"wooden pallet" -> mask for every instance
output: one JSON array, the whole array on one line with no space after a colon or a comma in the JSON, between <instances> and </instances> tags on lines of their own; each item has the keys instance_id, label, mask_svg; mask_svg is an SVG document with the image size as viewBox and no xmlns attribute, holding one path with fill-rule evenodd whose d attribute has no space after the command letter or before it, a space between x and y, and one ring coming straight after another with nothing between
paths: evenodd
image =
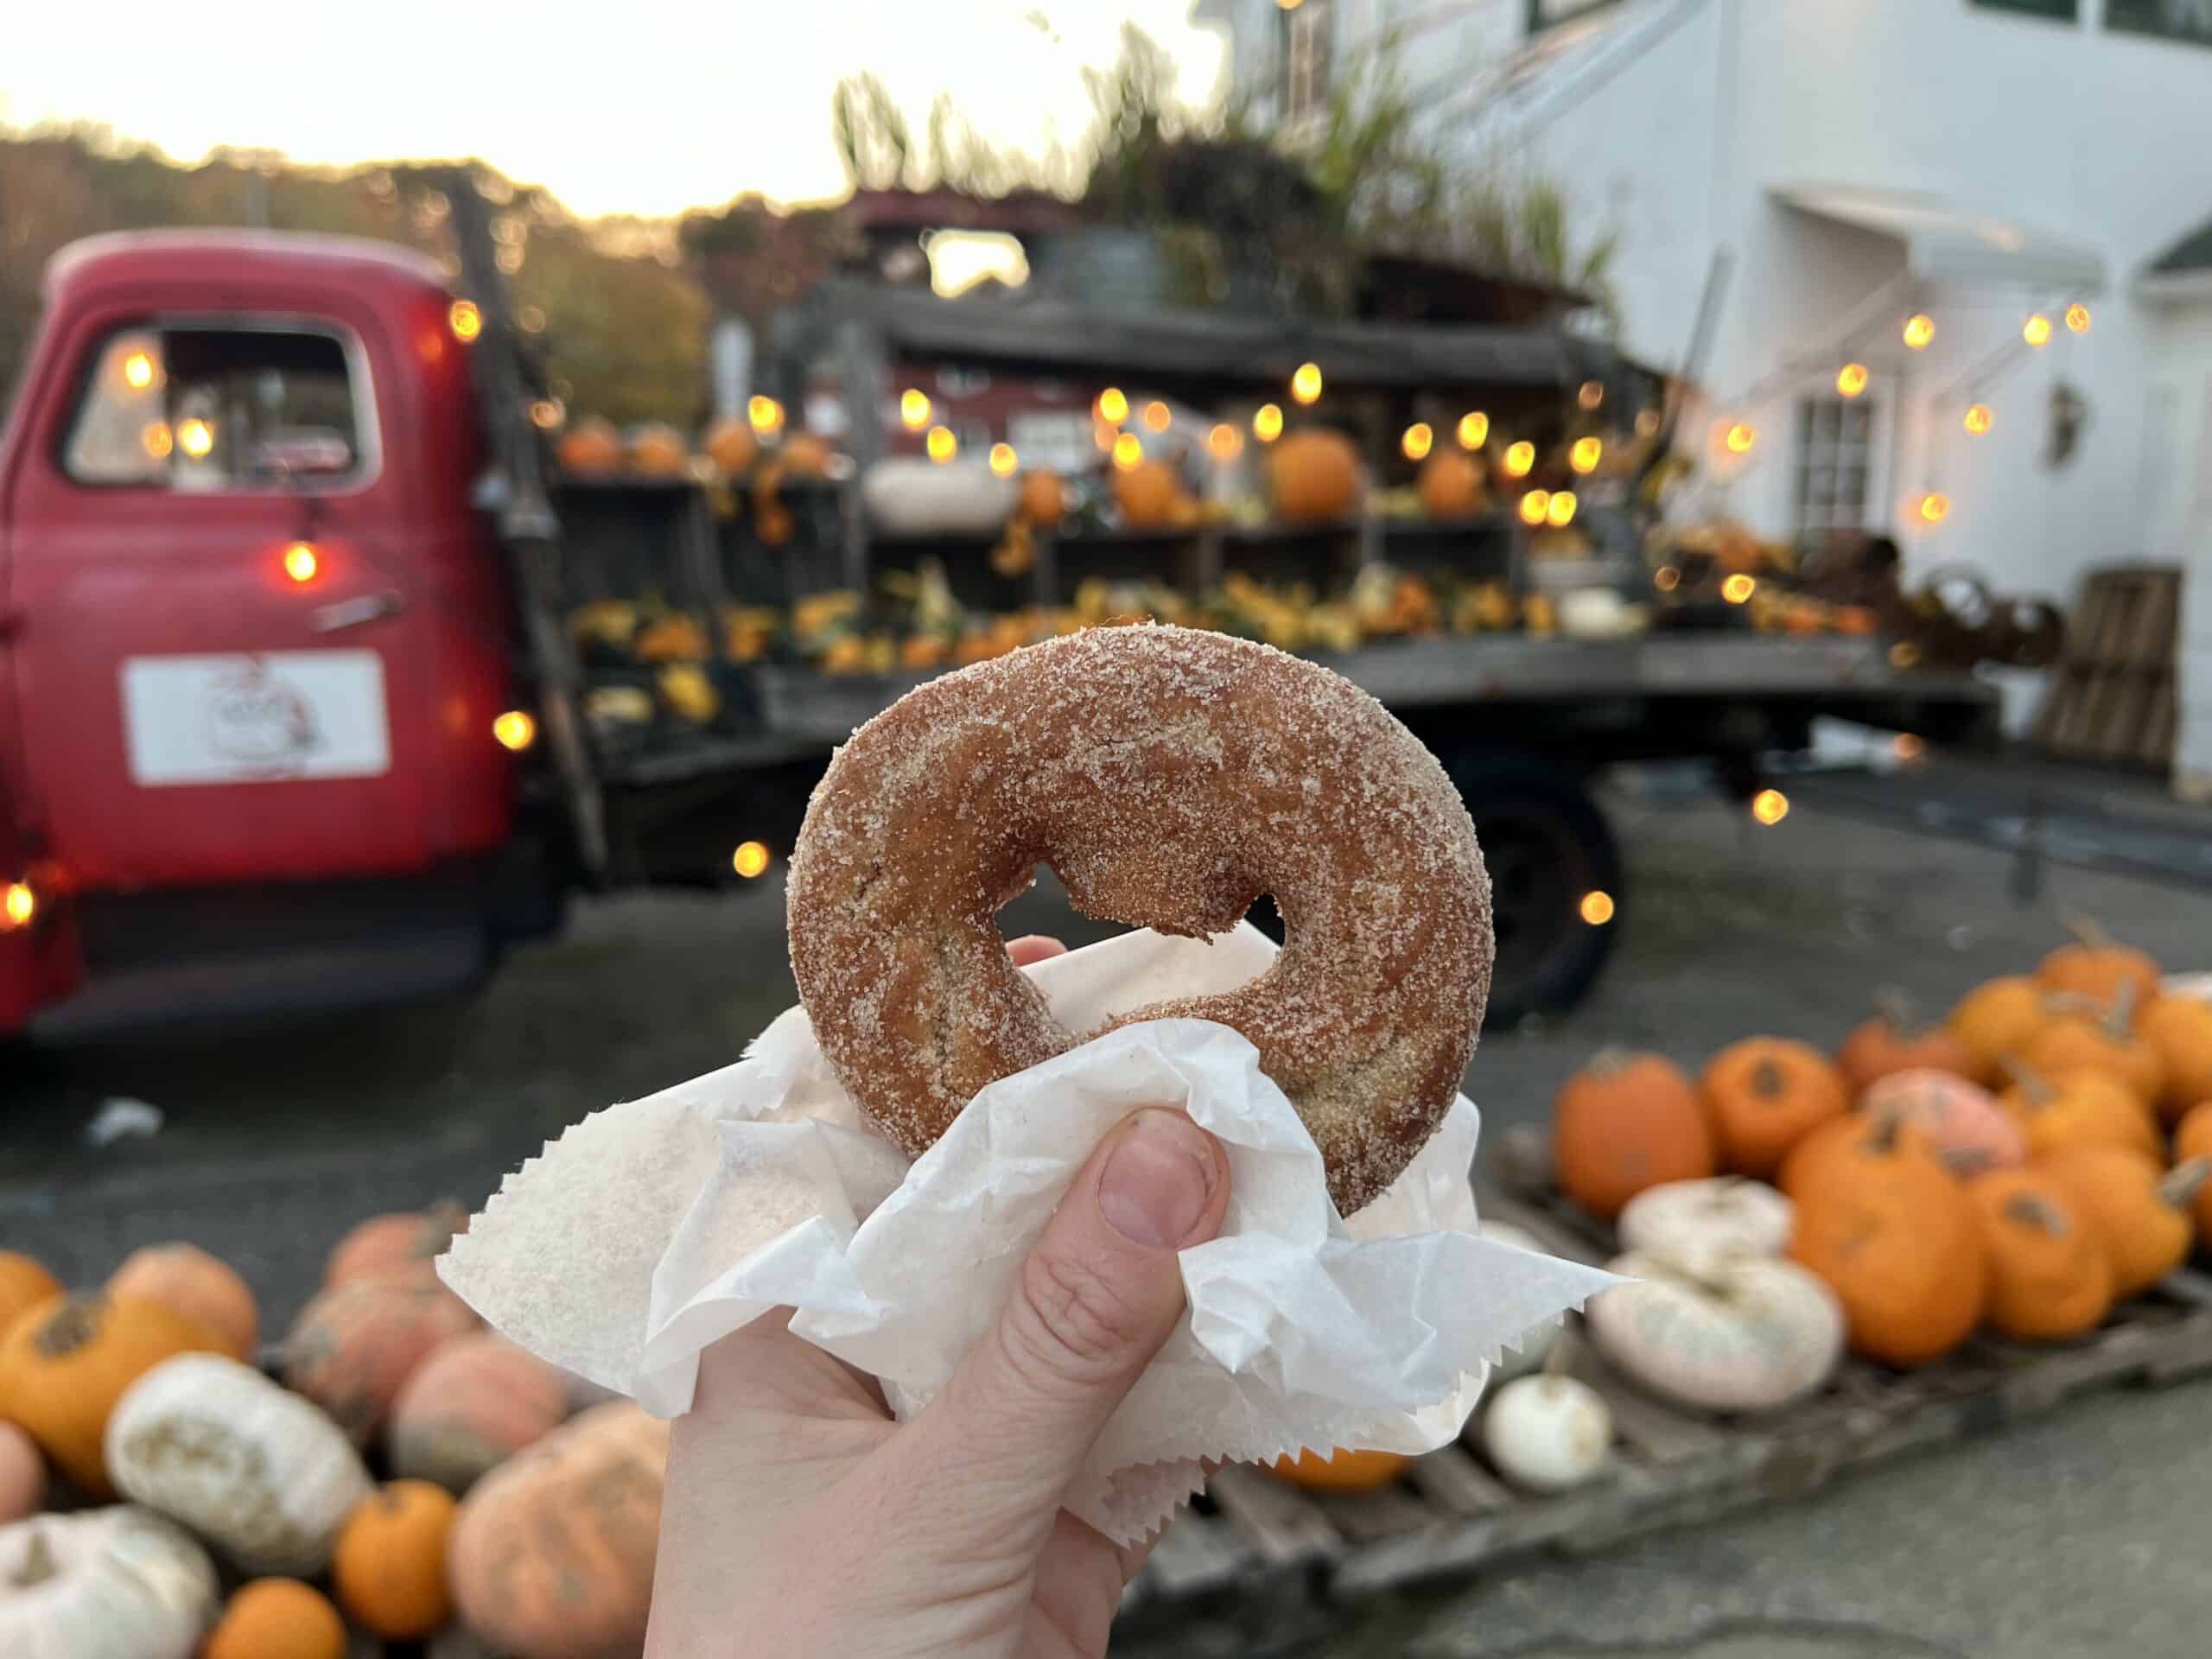
<instances>
[{"instance_id":1,"label":"wooden pallet","mask_svg":"<svg viewBox=\"0 0 2212 1659\"><path fill-rule=\"evenodd\" d=\"M2181 571L2175 567L2116 568L2089 574L2066 631L2065 644L2035 726L2036 744L2056 756L2164 769L2171 764L2177 723L2177 662Z\"/></svg>"},{"instance_id":2,"label":"wooden pallet","mask_svg":"<svg viewBox=\"0 0 2212 1659\"><path fill-rule=\"evenodd\" d=\"M1193 1506L1171 1523L1123 1603L1131 1625L1189 1616L1192 1609L1300 1594L1323 1600L1353 1600L1431 1578L1477 1572L1537 1551L1584 1555L1643 1534L1805 1496L1845 1472L2033 1417L2080 1395L2128 1385L2161 1386L2212 1373L2212 1276L2187 1268L2117 1311L2101 1331L2076 1344L2031 1346L1985 1338L1938 1365L1905 1375L1851 1358L1821 1396L1782 1412L1755 1416L1697 1415L1638 1392L1570 1329L1570 1370L1605 1395L1616 1421L1614 1469L1593 1485L1557 1496L1529 1496L1508 1487L1476 1450L1479 1410L1459 1441L1416 1460L1402 1483L1379 1492L1351 1496L1306 1494L1253 1467L1224 1469ZM1499 1161L1519 1189L1483 1205L1484 1216L1524 1227L1556 1254L1601 1263L1614 1253L1609 1232L1543 1188L1541 1143L1508 1133Z\"/></svg>"}]
</instances>

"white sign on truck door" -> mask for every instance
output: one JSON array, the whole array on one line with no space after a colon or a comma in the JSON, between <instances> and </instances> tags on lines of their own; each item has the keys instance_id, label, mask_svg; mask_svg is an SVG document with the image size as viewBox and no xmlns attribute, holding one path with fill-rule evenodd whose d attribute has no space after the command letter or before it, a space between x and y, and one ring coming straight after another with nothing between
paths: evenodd
<instances>
[{"instance_id":1,"label":"white sign on truck door","mask_svg":"<svg viewBox=\"0 0 2212 1659\"><path fill-rule=\"evenodd\" d=\"M390 743L382 658L372 650L341 650L129 658L121 666L121 690L130 779L139 787L378 777L390 769Z\"/></svg>"}]
</instances>

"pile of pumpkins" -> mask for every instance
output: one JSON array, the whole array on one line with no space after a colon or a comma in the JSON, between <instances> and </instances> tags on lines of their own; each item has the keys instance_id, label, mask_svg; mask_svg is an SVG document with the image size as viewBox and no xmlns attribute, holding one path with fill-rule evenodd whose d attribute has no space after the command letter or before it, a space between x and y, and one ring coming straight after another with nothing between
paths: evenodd
<instances>
[{"instance_id":1,"label":"pile of pumpkins","mask_svg":"<svg viewBox=\"0 0 2212 1659\"><path fill-rule=\"evenodd\" d=\"M493 1333L435 1276L432 1263L467 1219L451 1205L364 1221L337 1245L322 1284L282 1342L262 1351L255 1295L232 1267L188 1243L138 1250L99 1290L68 1293L33 1258L0 1251L0 1652L13 1659L344 1659L359 1639L416 1643L455 1631L510 1659L597 1659L643 1646L668 1432L629 1402L606 1397Z\"/></svg>"}]
</instances>

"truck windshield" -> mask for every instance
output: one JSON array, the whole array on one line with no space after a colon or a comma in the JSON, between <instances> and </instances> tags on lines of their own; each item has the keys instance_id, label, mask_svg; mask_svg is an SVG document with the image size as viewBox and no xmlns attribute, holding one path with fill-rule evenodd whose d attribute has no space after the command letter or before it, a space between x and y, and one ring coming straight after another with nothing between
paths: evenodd
<instances>
[{"instance_id":1,"label":"truck windshield","mask_svg":"<svg viewBox=\"0 0 2212 1659\"><path fill-rule=\"evenodd\" d=\"M283 326L179 327L149 325L120 330L105 342L88 377L65 451L67 473L80 483L200 492L276 487L307 481L352 481L368 470L374 450L373 419L343 339L327 330Z\"/></svg>"}]
</instances>

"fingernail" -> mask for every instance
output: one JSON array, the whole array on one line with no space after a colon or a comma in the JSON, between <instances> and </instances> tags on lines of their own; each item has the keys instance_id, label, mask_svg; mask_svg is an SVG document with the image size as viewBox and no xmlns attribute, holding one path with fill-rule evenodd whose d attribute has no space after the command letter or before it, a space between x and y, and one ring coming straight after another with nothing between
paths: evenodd
<instances>
[{"instance_id":1,"label":"fingernail","mask_svg":"<svg viewBox=\"0 0 2212 1659\"><path fill-rule=\"evenodd\" d=\"M1124 1132L1103 1171L1098 1189L1098 1205L1110 1225L1129 1241L1152 1249L1173 1245L1188 1235L1204 1211L1217 1176L1214 1141L1181 1111L1151 1109L1138 1115Z\"/></svg>"}]
</instances>

